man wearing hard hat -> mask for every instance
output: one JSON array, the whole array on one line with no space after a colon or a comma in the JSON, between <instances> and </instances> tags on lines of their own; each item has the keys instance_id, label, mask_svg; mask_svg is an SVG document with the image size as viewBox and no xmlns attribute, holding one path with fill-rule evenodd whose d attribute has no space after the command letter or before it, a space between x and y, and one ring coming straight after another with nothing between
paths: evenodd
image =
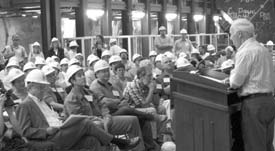
<instances>
[{"instance_id":1,"label":"man wearing hard hat","mask_svg":"<svg viewBox=\"0 0 275 151\"><path fill-rule=\"evenodd\" d=\"M64 105L65 107L65 112L66 116L73 114L78 114L90 116L92 121L98 122L104 125L104 129L112 134L120 135L127 134L132 137L142 136L139 124L137 117L133 116L111 116L104 105L102 105L94 99L93 94L90 90L85 87L86 84L83 69L78 66L74 65L69 67L67 74L67 79L71 84L73 86L72 89L66 98ZM131 150L137 150L139 151L143 149L139 147Z\"/></svg>"},{"instance_id":2,"label":"man wearing hard hat","mask_svg":"<svg viewBox=\"0 0 275 151\"><path fill-rule=\"evenodd\" d=\"M134 54L132 58L133 63L131 64L133 64L131 68L128 72L127 77L132 80L135 78L137 69L139 68L139 64L142 59L142 56L139 54Z\"/></svg>"},{"instance_id":3,"label":"man wearing hard hat","mask_svg":"<svg viewBox=\"0 0 275 151\"><path fill-rule=\"evenodd\" d=\"M167 51L172 51L173 45L173 40L169 37L166 35L166 27L162 26L159 28L160 36L161 37L156 37L154 43L158 54L162 53L160 54L162 54L166 52Z\"/></svg>"},{"instance_id":4,"label":"man wearing hard hat","mask_svg":"<svg viewBox=\"0 0 275 151\"><path fill-rule=\"evenodd\" d=\"M266 44L266 46L271 54L273 51L274 44L270 39Z\"/></svg>"},{"instance_id":5,"label":"man wearing hard hat","mask_svg":"<svg viewBox=\"0 0 275 151\"><path fill-rule=\"evenodd\" d=\"M10 70L7 76L7 82L9 82L10 83L12 87L12 91L15 96L17 97L16 100L12 100L17 103L21 103L27 96L27 90L25 86L24 79L25 81L25 73L19 69L15 68L14 68Z\"/></svg>"},{"instance_id":6,"label":"man wearing hard hat","mask_svg":"<svg viewBox=\"0 0 275 151\"><path fill-rule=\"evenodd\" d=\"M66 55L67 55L67 58L70 59L71 59L75 57L77 53L77 50L79 46L76 41L71 41L69 45L69 49L70 48Z\"/></svg>"},{"instance_id":7,"label":"man wearing hard hat","mask_svg":"<svg viewBox=\"0 0 275 151\"><path fill-rule=\"evenodd\" d=\"M134 65L132 62L128 60L128 51L125 49L121 49L120 53L121 61L125 68L125 78L126 76L129 80L131 77L130 72L129 72Z\"/></svg>"},{"instance_id":8,"label":"man wearing hard hat","mask_svg":"<svg viewBox=\"0 0 275 151\"><path fill-rule=\"evenodd\" d=\"M90 89L94 94L97 99L98 102L102 104L102 103L107 105L107 106L110 111L111 115L133 115L138 117L141 122L140 123L141 128L143 132L143 134L148 134L143 136L145 141L146 140L152 140L151 131L151 127L145 126L150 121L154 120L154 116L152 114L139 111L135 109L130 107L127 101L123 97L121 93L117 88L113 87L111 83L109 83L110 74L109 65L106 61L102 60L100 60L95 63L94 68L95 74L97 78L97 79L93 81L90 87ZM145 143L149 143L149 142L143 142ZM152 143L150 142L150 146Z\"/></svg>"},{"instance_id":9,"label":"man wearing hard hat","mask_svg":"<svg viewBox=\"0 0 275 151\"><path fill-rule=\"evenodd\" d=\"M111 52L108 50L104 50L106 51L103 51L101 58L101 59L107 61L105 62L109 62L109 60L111 56Z\"/></svg>"},{"instance_id":10,"label":"man wearing hard hat","mask_svg":"<svg viewBox=\"0 0 275 151\"><path fill-rule=\"evenodd\" d=\"M31 49L29 53L28 61L30 61L35 62L35 58L37 57L41 57L44 58L44 55L41 49L41 47L39 43L38 42L34 42L32 45Z\"/></svg>"},{"instance_id":11,"label":"man wearing hard hat","mask_svg":"<svg viewBox=\"0 0 275 151\"><path fill-rule=\"evenodd\" d=\"M121 47L117 45L117 40L114 38L110 39L110 43L109 41L110 45L110 51L111 55L118 55L119 56L121 48Z\"/></svg>"},{"instance_id":12,"label":"man wearing hard hat","mask_svg":"<svg viewBox=\"0 0 275 151\"><path fill-rule=\"evenodd\" d=\"M28 91L28 95L24 101L18 106L16 113L19 124L22 130L22 135L29 140L35 140L51 142L54 148L57 148L62 150L81 149L87 148L91 149L95 151L101 150L101 144L106 145L111 143L116 144L120 148L131 148L135 146L139 141L139 139L132 139L128 140L117 138L98 127L86 116L82 115L77 115L71 116L63 123L57 113L52 110L43 100L44 94L45 89L49 84L46 77L42 71L38 69L34 69L26 76L25 83L27 87Z\"/></svg>"},{"instance_id":13,"label":"man wearing hard hat","mask_svg":"<svg viewBox=\"0 0 275 151\"><path fill-rule=\"evenodd\" d=\"M174 54L175 52L176 56L179 56L180 52L185 52L188 56L189 58L191 55L191 51L192 53L193 46L190 40L188 39L187 38L187 31L186 29L182 29L180 32L181 36L182 35L181 39L179 39L175 42L174 49Z\"/></svg>"},{"instance_id":14,"label":"man wearing hard hat","mask_svg":"<svg viewBox=\"0 0 275 151\"><path fill-rule=\"evenodd\" d=\"M86 80L87 86L91 86L90 85L92 82L93 81L97 78L95 78L94 68L94 64L99 60L100 60L98 56L92 54L87 60L88 60L88 63L89 67L87 71L85 73Z\"/></svg>"}]
</instances>

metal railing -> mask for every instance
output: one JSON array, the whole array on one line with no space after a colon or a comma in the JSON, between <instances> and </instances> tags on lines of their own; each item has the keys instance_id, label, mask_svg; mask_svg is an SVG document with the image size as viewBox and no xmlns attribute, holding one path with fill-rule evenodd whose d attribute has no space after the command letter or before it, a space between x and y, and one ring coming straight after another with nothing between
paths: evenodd
<instances>
[{"instance_id":1,"label":"metal railing","mask_svg":"<svg viewBox=\"0 0 275 151\"><path fill-rule=\"evenodd\" d=\"M127 47L129 58L130 61L134 53L138 53L142 55L143 42L141 41L146 40L148 40L148 51L150 51L155 50L154 43L154 39L160 35L123 35L119 36L104 36L105 43L108 44L110 39L113 38L117 39L117 44L122 47L123 41L127 40ZM191 34L187 36L189 40L194 44L192 45L204 45L213 44L216 48L216 50L221 47L223 48L229 45L229 35L226 33L220 33L218 34ZM81 51L84 56L84 61L86 64L86 59L89 54L92 53L92 48L94 45L96 36L88 36L84 37L64 38L63 37L62 43L64 48L70 41L75 40L80 44L81 44ZM174 42L182 36L180 35L167 35L170 36L174 41Z\"/></svg>"}]
</instances>

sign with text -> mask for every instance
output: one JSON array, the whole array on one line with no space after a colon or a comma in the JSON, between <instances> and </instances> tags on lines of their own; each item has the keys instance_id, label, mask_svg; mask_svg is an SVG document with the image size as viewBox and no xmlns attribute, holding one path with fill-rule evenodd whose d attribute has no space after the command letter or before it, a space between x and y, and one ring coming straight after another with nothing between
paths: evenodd
<instances>
[{"instance_id":1,"label":"sign with text","mask_svg":"<svg viewBox=\"0 0 275 151\"><path fill-rule=\"evenodd\" d=\"M269 40L271 40L275 41L275 14L273 0L216 0L217 6L218 9L222 10L228 14L233 20L239 18L246 18L252 21L255 27L258 40L264 43Z\"/></svg>"}]
</instances>

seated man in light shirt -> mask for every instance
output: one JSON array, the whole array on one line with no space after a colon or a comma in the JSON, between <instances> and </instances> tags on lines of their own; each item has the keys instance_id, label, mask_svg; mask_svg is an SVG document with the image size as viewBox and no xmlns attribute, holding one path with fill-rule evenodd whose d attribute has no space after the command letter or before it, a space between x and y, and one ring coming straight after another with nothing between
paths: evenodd
<instances>
[{"instance_id":1,"label":"seated man in light shirt","mask_svg":"<svg viewBox=\"0 0 275 151\"><path fill-rule=\"evenodd\" d=\"M106 132L102 129L94 125L93 121L86 116L77 116L70 118L63 123L59 118L58 114L51 109L43 100L44 95L43 95L47 85L49 84L46 80L44 73L38 69L33 69L26 77L25 82L27 86L28 91L28 95L26 99L18 106L16 113L17 118L19 125L22 130L22 135L30 141L42 141L51 142L54 148L63 150L74 149L89 149L97 151L101 149L99 144L107 145L111 143L115 144L121 149L128 149L134 147L139 141L139 139L124 139L116 138L112 135Z\"/></svg>"}]
</instances>

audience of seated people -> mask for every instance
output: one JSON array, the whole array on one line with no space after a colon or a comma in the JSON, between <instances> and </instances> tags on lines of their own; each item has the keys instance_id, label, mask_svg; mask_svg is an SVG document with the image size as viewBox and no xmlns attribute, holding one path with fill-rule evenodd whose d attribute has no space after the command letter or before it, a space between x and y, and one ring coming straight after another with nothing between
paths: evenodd
<instances>
[{"instance_id":1,"label":"audience of seated people","mask_svg":"<svg viewBox=\"0 0 275 151\"><path fill-rule=\"evenodd\" d=\"M67 53L60 46L58 38L53 38L48 54L43 54L39 43L34 41L27 63L27 56L24 48L19 43L20 36L16 35L13 38L13 44L6 47L1 54L6 62L5 67L0 73L1 84L0 99L0 150L10 150L20 148L27 150L35 149L42 150L43 145L49 146L54 149L87 149L96 151L105 149L115 145L122 150L128 149L142 151L175 151L175 144L171 142L166 142L169 135L169 141L175 141L174 106L170 91L170 83L174 70L185 72L193 72L203 68L214 68L226 72L234 66L234 56L235 50L230 46L218 51L214 45L210 44L206 47L202 46L195 48L188 54L179 48L176 55L169 51L159 54L155 51L149 51L149 57L136 54L129 56L128 51L119 47L112 38L112 51L108 50L101 35L94 53L89 55L85 63L84 56L78 51L79 47L75 40L69 44L70 49ZM128 59L132 57L132 62Z\"/></svg>"}]
</instances>

